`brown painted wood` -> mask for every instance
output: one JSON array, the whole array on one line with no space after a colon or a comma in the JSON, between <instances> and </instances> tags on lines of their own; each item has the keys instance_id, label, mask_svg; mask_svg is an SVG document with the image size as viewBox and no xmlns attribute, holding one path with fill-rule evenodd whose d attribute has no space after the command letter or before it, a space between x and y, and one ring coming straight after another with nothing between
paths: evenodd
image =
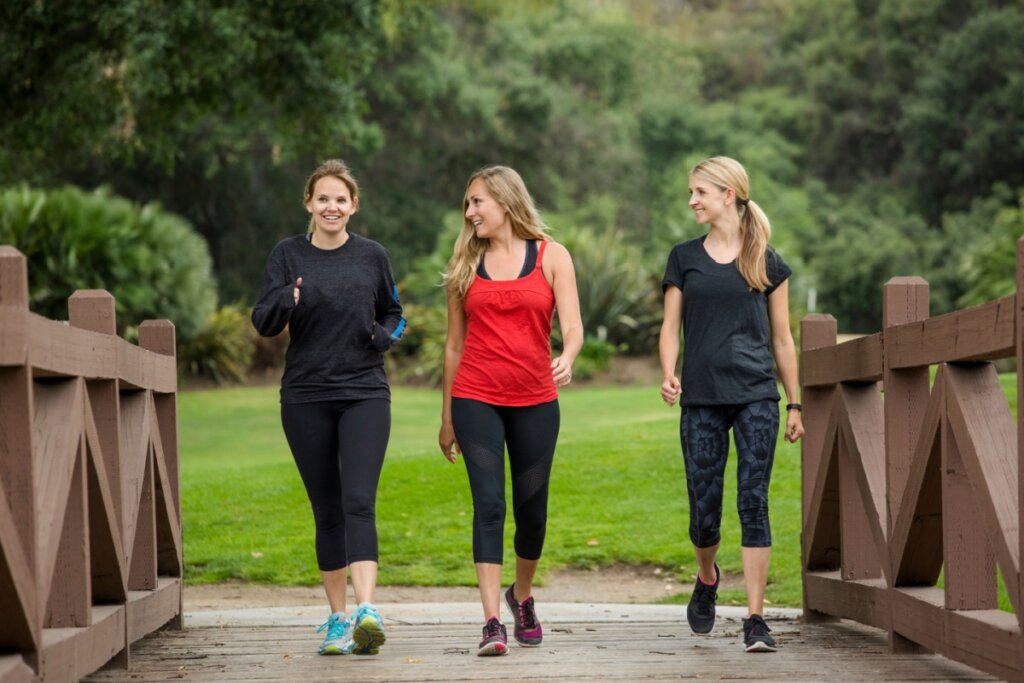
<instances>
[{"instance_id":1,"label":"brown painted wood","mask_svg":"<svg viewBox=\"0 0 1024 683\"><path fill-rule=\"evenodd\" d=\"M160 577L156 589L148 591L130 591L126 605L127 633L128 642L132 643L167 624L180 613L180 601L182 582L180 578L172 577Z\"/></svg>"},{"instance_id":2,"label":"brown painted wood","mask_svg":"<svg viewBox=\"0 0 1024 683\"><path fill-rule=\"evenodd\" d=\"M28 309L28 282L27 261L24 255L15 248L9 245L0 245L0 306L8 306L24 309Z\"/></svg>"},{"instance_id":3,"label":"brown painted wood","mask_svg":"<svg viewBox=\"0 0 1024 683\"><path fill-rule=\"evenodd\" d=\"M7 524L4 534L4 552L13 584L20 587L16 601L22 603L27 612L34 640L38 640L39 621L37 615L42 610L34 593L37 554L35 507L35 481L31 456L33 445L32 439L33 423L33 385L28 369L24 367L0 368L0 394L3 398L3 408L0 412L0 489L6 501L5 518ZM0 619L0 643L9 642L3 621ZM25 592L28 586L34 587L31 595ZM30 572L30 576L23 576L26 569Z\"/></svg>"},{"instance_id":4,"label":"brown painted wood","mask_svg":"<svg viewBox=\"0 0 1024 683\"><path fill-rule=\"evenodd\" d=\"M949 366L947 374L947 407L948 423L969 478L975 504L983 524L975 529L984 531L996 553L1013 604L1020 610L1017 576L1019 572L1019 498L1016 484L1018 469L1016 446L1016 427L1005 396L1000 388L994 368L989 363L969 367Z\"/></svg>"},{"instance_id":5,"label":"brown painted wood","mask_svg":"<svg viewBox=\"0 0 1024 683\"><path fill-rule=\"evenodd\" d=\"M1011 356L1014 352L1014 305L1015 297L1011 295L988 303L928 319L922 322L898 326L890 331L890 343L887 347L887 360L892 368L914 367L945 362L992 360Z\"/></svg>"},{"instance_id":6,"label":"brown painted wood","mask_svg":"<svg viewBox=\"0 0 1024 683\"><path fill-rule=\"evenodd\" d=\"M829 385L841 382L875 382L883 379L882 353L882 333L876 334L858 338L836 345L806 351L801 354L801 382L803 386L814 386Z\"/></svg>"},{"instance_id":7,"label":"brown painted wood","mask_svg":"<svg viewBox=\"0 0 1024 683\"><path fill-rule=\"evenodd\" d=\"M20 655L0 655L0 683L33 683L35 677L33 671L26 663Z\"/></svg>"},{"instance_id":8,"label":"brown painted wood","mask_svg":"<svg viewBox=\"0 0 1024 683\"><path fill-rule=\"evenodd\" d=\"M154 477L151 450L147 449L144 472L135 528L134 540L130 549L128 584L129 591L152 590L157 587L157 554L155 508Z\"/></svg>"},{"instance_id":9,"label":"brown painted wood","mask_svg":"<svg viewBox=\"0 0 1024 683\"><path fill-rule=\"evenodd\" d=\"M45 681L76 681L100 667L125 648L125 606L94 606L93 611L93 624L88 628L69 628L47 629L43 632L42 670Z\"/></svg>"},{"instance_id":10,"label":"brown painted wood","mask_svg":"<svg viewBox=\"0 0 1024 683\"><path fill-rule=\"evenodd\" d=\"M803 405L803 415L805 426L805 435L801 442L802 480L803 500L802 511L805 527L808 519L810 500L808 493L817 479L817 471L824 447L825 431L831 411L831 402L835 387L828 387L813 389L805 386L801 377L801 398ZM834 345L836 341L837 321L831 316L811 314L803 318L800 323L801 358L808 350ZM801 362L800 374L804 372Z\"/></svg>"},{"instance_id":11,"label":"brown painted wood","mask_svg":"<svg viewBox=\"0 0 1024 683\"><path fill-rule=\"evenodd\" d=\"M859 517L855 520L857 537L849 542L865 561L858 569L848 571L845 560L843 574L846 579L863 579L889 576L885 490L885 453L883 411L878 385L842 385L840 389L841 405L840 454L845 456L847 464L845 469L841 464L840 475L841 495L854 497L860 504L849 508L850 513ZM844 488L843 481L844 475L851 479L849 489ZM847 521L843 520L843 534L847 534ZM848 509L844 497L844 515ZM844 542L844 557L847 546Z\"/></svg>"},{"instance_id":12,"label":"brown painted wood","mask_svg":"<svg viewBox=\"0 0 1024 683\"><path fill-rule=\"evenodd\" d=\"M67 492L62 494L67 500L54 563L53 575L43 624L44 628L83 627L90 625L92 596L91 585L91 572L85 570L89 565L89 534L86 504L85 457L80 437L72 467L72 473Z\"/></svg>"},{"instance_id":13,"label":"brown painted wood","mask_svg":"<svg viewBox=\"0 0 1024 683\"><path fill-rule=\"evenodd\" d=\"M58 382L36 383L34 388L35 406L32 461L34 465L38 555L37 584L41 601L40 608L45 608L46 599L50 594L68 501L68 496L80 445L83 409L80 400L81 394L77 381L64 380Z\"/></svg>"},{"instance_id":14,"label":"brown painted wood","mask_svg":"<svg viewBox=\"0 0 1024 683\"><path fill-rule=\"evenodd\" d=\"M122 498L124 526L122 537L125 541L126 567L130 560L131 546L134 542L149 446L147 437L149 428L148 423L147 399L144 392L131 391L121 393L119 401L120 410L119 423L120 429Z\"/></svg>"},{"instance_id":15,"label":"brown painted wood","mask_svg":"<svg viewBox=\"0 0 1024 683\"><path fill-rule=\"evenodd\" d=\"M1014 329L1017 376L1017 397L1024 396L1024 333L1024 236L1017 240L1016 277L1016 296ZM1018 400L1016 417L1018 466L1018 492L1024 491L1024 401ZM1018 548L1024 548L1024 506L1018 505ZM1018 596L1024 596L1024 571L1018 571ZM1024 637L1022 637L1018 659L1020 671L1024 671ZM1024 633L1024 610L1018 608L1016 612L1020 629ZM1024 569L1023 561L1020 569Z\"/></svg>"},{"instance_id":16,"label":"brown painted wood","mask_svg":"<svg viewBox=\"0 0 1024 683\"><path fill-rule=\"evenodd\" d=\"M886 487L887 512L891 533L904 495L917 439L924 419L929 397L929 371L927 366L915 368L893 369L886 356L883 370L885 393L884 413L885 419ZM889 280L883 287L883 347L892 349L896 343L891 332L893 326L925 320L929 317L929 285L920 277L897 277Z\"/></svg>"},{"instance_id":17,"label":"brown painted wood","mask_svg":"<svg viewBox=\"0 0 1024 683\"><path fill-rule=\"evenodd\" d=\"M110 335L116 335L116 317L114 297L107 290L98 289L78 290L68 298L69 324L74 327Z\"/></svg>"},{"instance_id":18,"label":"brown painted wood","mask_svg":"<svg viewBox=\"0 0 1024 683\"><path fill-rule=\"evenodd\" d=\"M893 631L933 652L941 652L945 639L945 625L944 592L940 589L933 587L890 588L889 597L892 613L892 627Z\"/></svg>"},{"instance_id":19,"label":"brown painted wood","mask_svg":"<svg viewBox=\"0 0 1024 683\"><path fill-rule=\"evenodd\" d=\"M974 491L957 442L947 421L942 424L942 480L945 607L951 610L975 610L996 608L998 604L996 580L995 554L985 530L987 521L979 511Z\"/></svg>"},{"instance_id":20,"label":"brown painted wood","mask_svg":"<svg viewBox=\"0 0 1024 683\"><path fill-rule=\"evenodd\" d=\"M890 559L893 569L893 585L898 587L907 586L934 586L939 576L943 561L942 520L941 438L942 416L945 410L945 367L939 367L911 462L904 492L890 539Z\"/></svg>"},{"instance_id":21,"label":"brown painted wood","mask_svg":"<svg viewBox=\"0 0 1024 683\"><path fill-rule=\"evenodd\" d=\"M17 524L3 486L0 486L0 614L4 615L0 622L0 651L17 651L30 652L36 650L39 642L39 625L34 575L32 567L19 541Z\"/></svg>"},{"instance_id":22,"label":"brown painted wood","mask_svg":"<svg viewBox=\"0 0 1024 683\"><path fill-rule=\"evenodd\" d=\"M8 366L20 367L26 365L28 357L30 320L30 314L27 309L18 308L0 305L0 368Z\"/></svg>"},{"instance_id":23,"label":"brown painted wood","mask_svg":"<svg viewBox=\"0 0 1024 683\"><path fill-rule=\"evenodd\" d=\"M888 630L891 618L887 589L883 579L871 579L860 581L843 580L839 572L806 572L804 581L805 601L811 609L879 628Z\"/></svg>"},{"instance_id":24,"label":"brown painted wood","mask_svg":"<svg viewBox=\"0 0 1024 683\"><path fill-rule=\"evenodd\" d=\"M825 571L838 570L841 565L839 465L838 442L838 418L834 414L828 424L820 465L817 470L817 479L813 482L809 493L804 489L804 495L810 502L810 511L803 524L802 541L804 569L808 571Z\"/></svg>"},{"instance_id":25,"label":"brown painted wood","mask_svg":"<svg viewBox=\"0 0 1024 683\"><path fill-rule=\"evenodd\" d=\"M946 611L945 647L941 654L1005 679L1021 678L1019 657L1020 633L1015 615L996 609L966 612Z\"/></svg>"}]
</instances>

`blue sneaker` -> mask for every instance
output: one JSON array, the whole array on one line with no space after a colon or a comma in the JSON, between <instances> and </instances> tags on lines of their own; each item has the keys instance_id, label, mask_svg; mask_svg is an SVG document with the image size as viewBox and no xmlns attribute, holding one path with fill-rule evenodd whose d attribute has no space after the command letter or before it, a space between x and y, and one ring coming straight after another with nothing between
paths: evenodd
<instances>
[{"instance_id":1,"label":"blue sneaker","mask_svg":"<svg viewBox=\"0 0 1024 683\"><path fill-rule=\"evenodd\" d=\"M352 638L352 622L346 618L343 612L335 612L330 615L325 623L317 628L317 633L327 631L325 638L319 649L319 655L342 655L349 654L353 651L355 644Z\"/></svg>"},{"instance_id":2,"label":"blue sneaker","mask_svg":"<svg viewBox=\"0 0 1024 683\"><path fill-rule=\"evenodd\" d=\"M361 655L373 655L378 654L380 646L384 644L386 638L383 621L374 605L370 603L361 603L352 618L353 630L352 637L356 646L351 652Z\"/></svg>"}]
</instances>

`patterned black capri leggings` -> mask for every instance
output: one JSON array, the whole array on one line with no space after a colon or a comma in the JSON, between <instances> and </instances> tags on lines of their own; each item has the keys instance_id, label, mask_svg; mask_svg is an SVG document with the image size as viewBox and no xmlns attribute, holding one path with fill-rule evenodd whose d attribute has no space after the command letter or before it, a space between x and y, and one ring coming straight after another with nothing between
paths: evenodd
<instances>
[{"instance_id":1,"label":"patterned black capri leggings","mask_svg":"<svg viewBox=\"0 0 1024 683\"><path fill-rule=\"evenodd\" d=\"M692 543L699 548L712 547L720 542L720 529L723 505L723 480L729 448L729 429L733 430L737 454L737 504L744 547L771 547L771 535L768 508L768 492L780 420L777 400L767 399L743 405L715 406L685 406L682 411L680 430L690 509L689 533Z\"/></svg>"}]
</instances>

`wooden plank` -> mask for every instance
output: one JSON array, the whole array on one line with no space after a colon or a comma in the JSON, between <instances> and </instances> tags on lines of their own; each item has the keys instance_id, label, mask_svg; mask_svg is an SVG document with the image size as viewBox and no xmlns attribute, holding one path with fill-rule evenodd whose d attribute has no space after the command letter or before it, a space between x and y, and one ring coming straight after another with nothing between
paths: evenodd
<instances>
[{"instance_id":1,"label":"wooden plank","mask_svg":"<svg viewBox=\"0 0 1024 683\"><path fill-rule=\"evenodd\" d=\"M127 611L127 642L131 643L163 626L180 614L182 583L180 579L172 577L159 577L157 589L150 591L129 591L128 600L125 606Z\"/></svg>"},{"instance_id":2,"label":"wooden plank","mask_svg":"<svg viewBox=\"0 0 1024 683\"><path fill-rule=\"evenodd\" d=\"M887 519L889 523L888 533L892 533L905 491L917 440L929 401L929 367L892 369L886 352L883 369L885 393L884 411L885 429ZM887 351L897 344L891 332L894 326L925 320L929 317L929 285L920 277L897 277L889 280L883 287L883 346Z\"/></svg>"},{"instance_id":3,"label":"wooden plank","mask_svg":"<svg viewBox=\"0 0 1024 683\"><path fill-rule=\"evenodd\" d=\"M1017 240L1015 324L1016 377L1017 397L1024 396L1024 236ZM1024 438L1024 401L1017 400L1017 437L1018 471L1017 475L1018 492L1024 490ZM1024 506L1018 505L1018 548L1024 548ZM1024 596L1024 571L1018 571L1018 596ZM1018 667L1024 672L1024 638L1021 638L1021 650L1018 655ZM1017 609L1016 612L1022 633L1024 633L1024 610Z\"/></svg>"},{"instance_id":4,"label":"wooden plank","mask_svg":"<svg viewBox=\"0 0 1024 683\"><path fill-rule=\"evenodd\" d=\"M197 628L178 633L162 632L133 645L133 667L128 671L100 671L87 677L87 682L210 681L302 681L306 683L347 680L369 683L393 683L437 681L594 681L608 682L755 679L781 681L859 680L864 681L937 681L990 680L989 676L936 655L912 656L888 655L885 633L853 623L813 625L782 621L770 623L781 648L777 655L751 658L740 645L738 621L722 620L722 626L707 636L692 636L683 624L632 622L627 630L619 623L562 623L546 633L543 647L528 649L513 646L508 657L476 658L475 647L479 629L468 625L392 625L386 647L378 657L325 658L315 655L316 641L311 627Z\"/></svg>"},{"instance_id":5,"label":"wooden plank","mask_svg":"<svg viewBox=\"0 0 1024 683\"><path fill-rule=\"evenodd\" d=\"M155 428L159 433L159 445L167 475L167 480L171 497L174 502L179 528L181 520L180 495L180 461L178 443L177 394L159 394L154 392L152 396L156 418Z\"/></svg>"},{"instance_id":6,"label":"wooden plank","mask_svg":"<svg viewBox=\"0 0 1024 683\"><path fill-rule=\"evenodd\" d=\"M863 581L844 581L838 572L805 572L804 579L805 602L810 609L883 629L888 629L891 621L891 617L887 592L884 580L874 579Z\"/></svg>"},{"instance_id":7,"label":"wooden plank","mask_svg":"<svg viewBox=\"0 0 1024 683\"><path fill-rule=\"evenodd\" d=\"M805 518L802 535L803 564L805 570L818 571L839 569L841 559L840 522L839 458L838 453L838 417L833 415L828 424L820 463L816 471L817 477L808 495L806 487L803 495L809 499L810 509Z\"/></svg>"},{"instance_id":8,"label":"wooden plank","mask_svg":"<svg viewBox=\"0 0 1024 683\"><path fill-rule=\"evenodd\" d=\"M135 534L129 556L128 587L130 591L151 590L157 588L157 554L154 476L151 449L147 449L147 453L140 500L135 527Z\"/></svg>"},{"instance_id":9,"label":"wooden plank","mask_svg":"<svg viewBox=\"0 0 1024 683\"><path fill-rule=\"evenodd\" d=\"M117 356L113 337L103 334L75 328L61 322L53 321L31 313L29 318L30 340L30 362L38 375L55 376L80 376L88 378L114 378L117 367Z\"/></svg>"},{"instance_id":10,"label":"wooden plank","mask_svg":"<svg viewBox=\"0 0 1024 683\"><path fill-rule=\"evenodd\" d=\"M92 625L86 628L66 628L44 629L41 672L45 681L76 681L100 668L125 648L125 607L120 605L93 606Z\"/></svg>"},{"instance_id":11,"label":"wooden plank","mask_svg":"<svg viewBox=\"0 0 1024 683\"><path fill-rule=\"evenodd\" d=\"M1007 585L1007 590L1016 609L1021 609L1018 590L1019 556L1019 498L1017 486L1018 468L1016 448L1016 426L992 364L970 367L948 366L947 371L947 406L948 424L955 439L974 493L974 499L983 521L982 525L996 554Z\"/></svg>"},{"instance_id":12,"label":"wooden plank","mask_svg":"<svg viewBox=\"0 0 1024 683\"><path fill-rule=\"evenodd\" d=\"M942 564L942 507L940 431L945 407L944 387L945 381L944 366L939 367L912 458L906 483L889 543L891 564L893 568L892 586L935 586Z\"/></svg>"},{"instance_id":13,"label":"wooden plank","mask_svg":"<svg viewBox=\"0 0 1024 683\"><path fill-rule=\"evenodd\" d=\"M92 596L90 564L88 518L86 506L86 484L84 447L80 438L78 452L74 461L71 480L66 494L67 500L50 586L46 608L46 614L43 624L44 628L67 627L82 627L90 625Z\"/></svg>"},{"instance_id":14,"label":"wooden plank","mask_svg":"<svg viewBox=\"0 0 1024 683\"><path fill-rule=\"evenodd\" d=\"M988 522L979 511L979 497L974 488L948 421L944 421L942 431L942 489L945 607L950 610L982 610L996 608L998 604L995 555L986 528Z\"/></svg>"},{"instance_id":15,"label":"wooden plank","mask_svg":"<svg viewBox=\"0 0 1024 683\"><path fill-rule=\"evenodd\" d=\"M0 614L4 615L0 622L0 651L34 651L38 648L40 626L38 615L36 587L32 567L19 541L16 521L12 513L4 488L0 484Z\"/></svg>"},{"instance_id":16,"label":"wooden plank","mask_svg":"<svg viewBox=\"0 0 1024 683\"><path fill-rule=\"evenodd\" d=\"M917 367L944 362L992 360L1010 357L1014 354L1014 313L1015 297L1011 295L995 301L917 322L898 326L887 331L886 361L893 368Z\"/></svg>"},{"instance_id":17,"label":"wooden plank","mask_svg":"<svg viewBox=\"0 0 1024 683\"><path fill-rule=\"evenodd\" d=\"M151 390L163 393L174 393L177 389L177 370L174 358L144 350L122 339L116 339L117 363L117 375L123 386L141 390Z\"/></svg>"},{"instance_id":18,"label":"wooden plank","mask_svg":"<svg viewBox=\"0 0 1024 683\"><path fill-rule=\"evenodd\" d=\"M801 385L801 393L805 434L801 442L802 512L803 526L805 530L810 520L811 492L817 479L817 470L824 453L825 443L825 433L832 410L832 403L835 387L812 388ZM837 322L832 316L815 314L804 316L800 323L800 338L801 358L808 350L834 345L837 337ZM803 555L806 559L807 549L805 545ZM799 373L803 374L802 363Z\"/></svg>"},{"instance_id":19,"label":"wooden plank","mask_svg":"<svg viewBox=\"0 0 1024 683\"><path fill-rule=\"evenodd\" d=\"M843 518L844 579L867 579L885 575L888 581L890 574L888 559L885 489L885 454L883 409L878 385L844 386L840 388L841 403L840 416L840 488L843 501ZM860 567L847 567L846 556L849 548L849 555L861 558ZM847 539L847 528L857 534L857 539Z\"/></svg>"},{"instance_id":20,"label":"wooden plank","mask_svg":"<svg viewBox=\"0 0 1024 683\"><path fill-rule=\"evenodd\" d=\"M911 588L894 588L889 590L889 597L892 613L892 631L934 652L939 652L943 649L946 638L945 625L944 592L940 589L933 587L915 587Z\"/></svg>"},{"instance_id":21,"label":"wooden plank","mask_svg":"<svg viewBox=\"0 0 1024 683\"><path fill-rule=\"evenodd\" d=\"M146 408L146 395L142 392L125 392L120 395L120 410L121 478L124 527L122 537L125 541L126 563L130 560L131 549L130 544L134 543L139 507L143 489L146 463L148 456L148 412Z\"/></svg>"},{"instance_id":22,"label":"wooden plank","mask_svg":"<svg viewBox=\"0 0 1024 683\"><path fill-rule=\"evenodd\" d=\"M101 438L95 418L96 412L92 397L97 393L87 392L85 398L85 429L87 464L91 559L94 599L103 602L123 603L126 598L127 584L127 554L122 536L123 518L119 509L115 506L114 497L121 495L120 472L113 476L110 472L111 465L117 467L120 459L119 431L110 434L118 425L116 415L110 423L111 414L107 411L101 411L108 419L101 422L107 430L106 439ZM109 408L111 399L117 405L117 392L113 382L102 380L106 385L99 393L100 400ZM115 448L114 457L107 457L106 448ZM113 396L107 395L105 389L113 389Z\"/></svg>"},{"instance_id":23,"label":"wooden plank","mask_svg":"<svg viewBox=\"0 0 1024 683\"><path fill-rule=\"evenodd\" d=\"M44 382L34 385L35 407L33 426L32 460L35 473L35 513L38 551L37 582L39 594L43 599L49 595L68 501L68 493L81 440L83 409L80 400L80 389L77 381Z\"/></svg>"},{"instance_id":24,"label":"wooden plank","mask_svg":"<svg viewBox=\"0 0 1024 683\"><path fill-rule=\"evenodd\" d=\"M12 536L9 529L4 532L6 540L13 545L7 547L8 559L17 556L24 559L24 564L34 573L36 569L36 555L35 480L31 455L33 446L33 383L26 367L14 368L0 368L0 396L3 400L3 408L0 412L0 487L6 500L5 512L14 531ZM33 614L37 611L33 596L31 610ZM14 548L13 543L18 543L21 548ZM0 634L4 631L0 622ZM33 577L30 584L36 585Z\"/></svg>"},{"instance_id":25,"label":"wooden plank","mask_svg":"<svg viewBox=\"0 0 1024 683\"><path fill-rule=\"evenodd\" d=\"M27 259L21 252L11 245L0 245L0 306L7 306L24 309L28 309L28 286Z\"/></svg>"},{"instance_id":26,"label":"wooden plank","mask_svg":"<svg viewBox=\"0 0 1024 683\"><path fill-rule=\"evenodd\" d=\"M30 314L27 309L0 305L0 367L7 366L23 366L27 364L29 344L29 322Z\"/></svg>"},{"instance_id":27,"label":"wooden plank","mask_svg":"<svg viewBox=\"0 0 1024 683\"><path fill-rule=\"evenodd\" d=\"M800 378L802 386L819 386L835 384L841 382L874 382L883 380L882 341L882 332L848 341L840 344L802 352L800 362Z\"/></svg>"},{"instance_id":28,"label":"wooden plank","mask_svg":"<svg viewBox=\"0 0 1024 683\"><path fill-rule=\"evenodd\" d=\"M26 663L20 655L0 655L0 683L33 683L35 676L33 671Z\"/></svg>"},{"instance_id":29,"label":"wooden plank","mask_svg":"<svg viewBox=\"0 0 1024 683\"><path fill-rule=\"evenodd\" d=\"M965 612L945 611L946 629L945 646L941 654L1004 679L1018 679L1021 673L1019 659L1021 637L1016 618L1013 614L994 609L993 610Z\"/></svg>"}]
</instances>

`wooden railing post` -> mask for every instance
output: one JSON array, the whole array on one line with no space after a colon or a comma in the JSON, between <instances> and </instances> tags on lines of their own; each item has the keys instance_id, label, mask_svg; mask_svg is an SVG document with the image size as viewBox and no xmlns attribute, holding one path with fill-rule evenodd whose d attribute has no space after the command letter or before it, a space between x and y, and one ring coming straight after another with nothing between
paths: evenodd
<instances>
[{"instance_id":1,"label":"wooden railing post","mask_svg":"<svg viewBox=\"0 0 1024 683\"><path fill-rule=\"evenodd\" d=\"M893 369L883 353L886 462L887 483L888 534L892 533L895 520L906 485L910 464L929 398L929 366L903 369ZM889 348L893 341L889 330L894 326L927 319L929 315L929 284L921 277L894 277L883 286L883 349Z\"/></svg>"},{"instance_id":2,"label":"wooden railing post","mask_svg":"<svg viewBox=\"0 0 1024 683\"><path fill-rule=\"evenodd\" d=\"M893 369L887 354L883 353L883 373L885 424L887 530L888 538L891 538L906 487L911 463L929 400L929 367ZM891 330L894 326L927 319L929 315L929 284L921 277L893 277L883 287L883 350L895 346L895 340ZM924 650L919 645L897 633L890 624L889 633L890 651L894 653L912 653ZM895 568L891 568L889 575L896 582ZM884 562L892 563L891 555L887 553Z\"/></svg>"},{"instance_id":3,"label":"wooden railing post","mask_svg":"<svg viewBox=\"0 0 1024 683\"><path fill-rule=\"evenodd\" d=\"M119 393L116 380L92 379L86 382L88 398L98 437L101 454L105 469L109 491L122 537L125 527L121 473L122 469L122 446L120 436L120 408ZM105 290L77 290L69 299L69 321L72 326L109 335L116 335L116 310L114 297ZM99 600L119 601L123 599L125 587L119 577L123 575L127 560L126 554L119 558L120 567L111 567L104 564L114 558L103 558L94 553L93 562L93 585L94 597ZM99 495L96 491L90 490L90 496Z\"/></svg>"},{"instance_id":4,"label":"wooden railing post","mask_svg":"<svg viewBox=\"0 0 1024 683\"><path fill-rule=\"evenodd\" d=\"M827 426L836 387L815 387L801 386L801 396L805 434L801 444L802 482L802 529L807 530L812 493L822 459ZM800 325L800 347L802 351L835 345L837 338L837 321L832 315L810 314L802 319ZM808 592L805 585L803 592L803 619L809 622L834 620L834 618L809 608L807 604ZM806 573L809 554L809 540L801 533L802 569ZM838 528L834 532L838 539Z\"/></svg>"},{"instance_id":5,"label":"wooden railing post","mask_svg":"<svg viewBox=\"0 0 1024 683\"><path fill-rule=\"evenodd\" d=\"M32 452L33 412L33 392L31 372L27 364L28 346L28 306L29 294L26 257L13 247L0 244L0 312L4 310L4 324L19 342L13 347L0 348L0 357L10 360L0 362L0 396L3 400L3 408L0 412L0 565L6 565L6 571L0 571L0 596L4 597L0 610L0 651L21 652L28 664L37 670L42 627L40 599L36 576L38 570L35 514L35 493Z\"/></svg>"},{"instance_id":6,"label":"wooden railing post","mask_svg":"<svg viewBox=\"0 0 1024 683\"><path fill-rule=\"evenodd\" d=\"M154 393L153 398L160 436L167 487L170 493L171 502L177 521L177 528L181 530L180 484L177 419L177 402L175 393L165 394ZM139 347L171 357L176 357L176 333L174 325L169 320L146 320L139 326ZM160 573L183 577L183 559L180 548L176 548L166 533L158 539L157 562ZM179 595L179 608L175 619L169 624L171 628L181 630L184 626L183 591ZM162 495L163 487L157 487L158 496ZM183 590L183 580L180 585Z\"/></svg>"},{"instance_id":7,"label":"wooden railing post","mask_svg":"<svg viewBox=\"0 0 1024 683\"><path fill-rule=\"evenodd\" d=\"M1024 497L1024 422L1024 237L1020 237L1016 245L1016 295L1014 320L1017 391L1017 422L1018 438L1017 442L1018 472L1018 501L1020 501L1018 511L1018 574L1016 578L1020 591L1024 591ZM1024 680L1024 638L1019 638L1021 642L1017 667L1020 674L1019 680ZM1024 633L1024 610L1018 610L1016 615L1021 633ZM1017 593L1024 596L1024 592Z\"/></svg>"}]
</instances>

